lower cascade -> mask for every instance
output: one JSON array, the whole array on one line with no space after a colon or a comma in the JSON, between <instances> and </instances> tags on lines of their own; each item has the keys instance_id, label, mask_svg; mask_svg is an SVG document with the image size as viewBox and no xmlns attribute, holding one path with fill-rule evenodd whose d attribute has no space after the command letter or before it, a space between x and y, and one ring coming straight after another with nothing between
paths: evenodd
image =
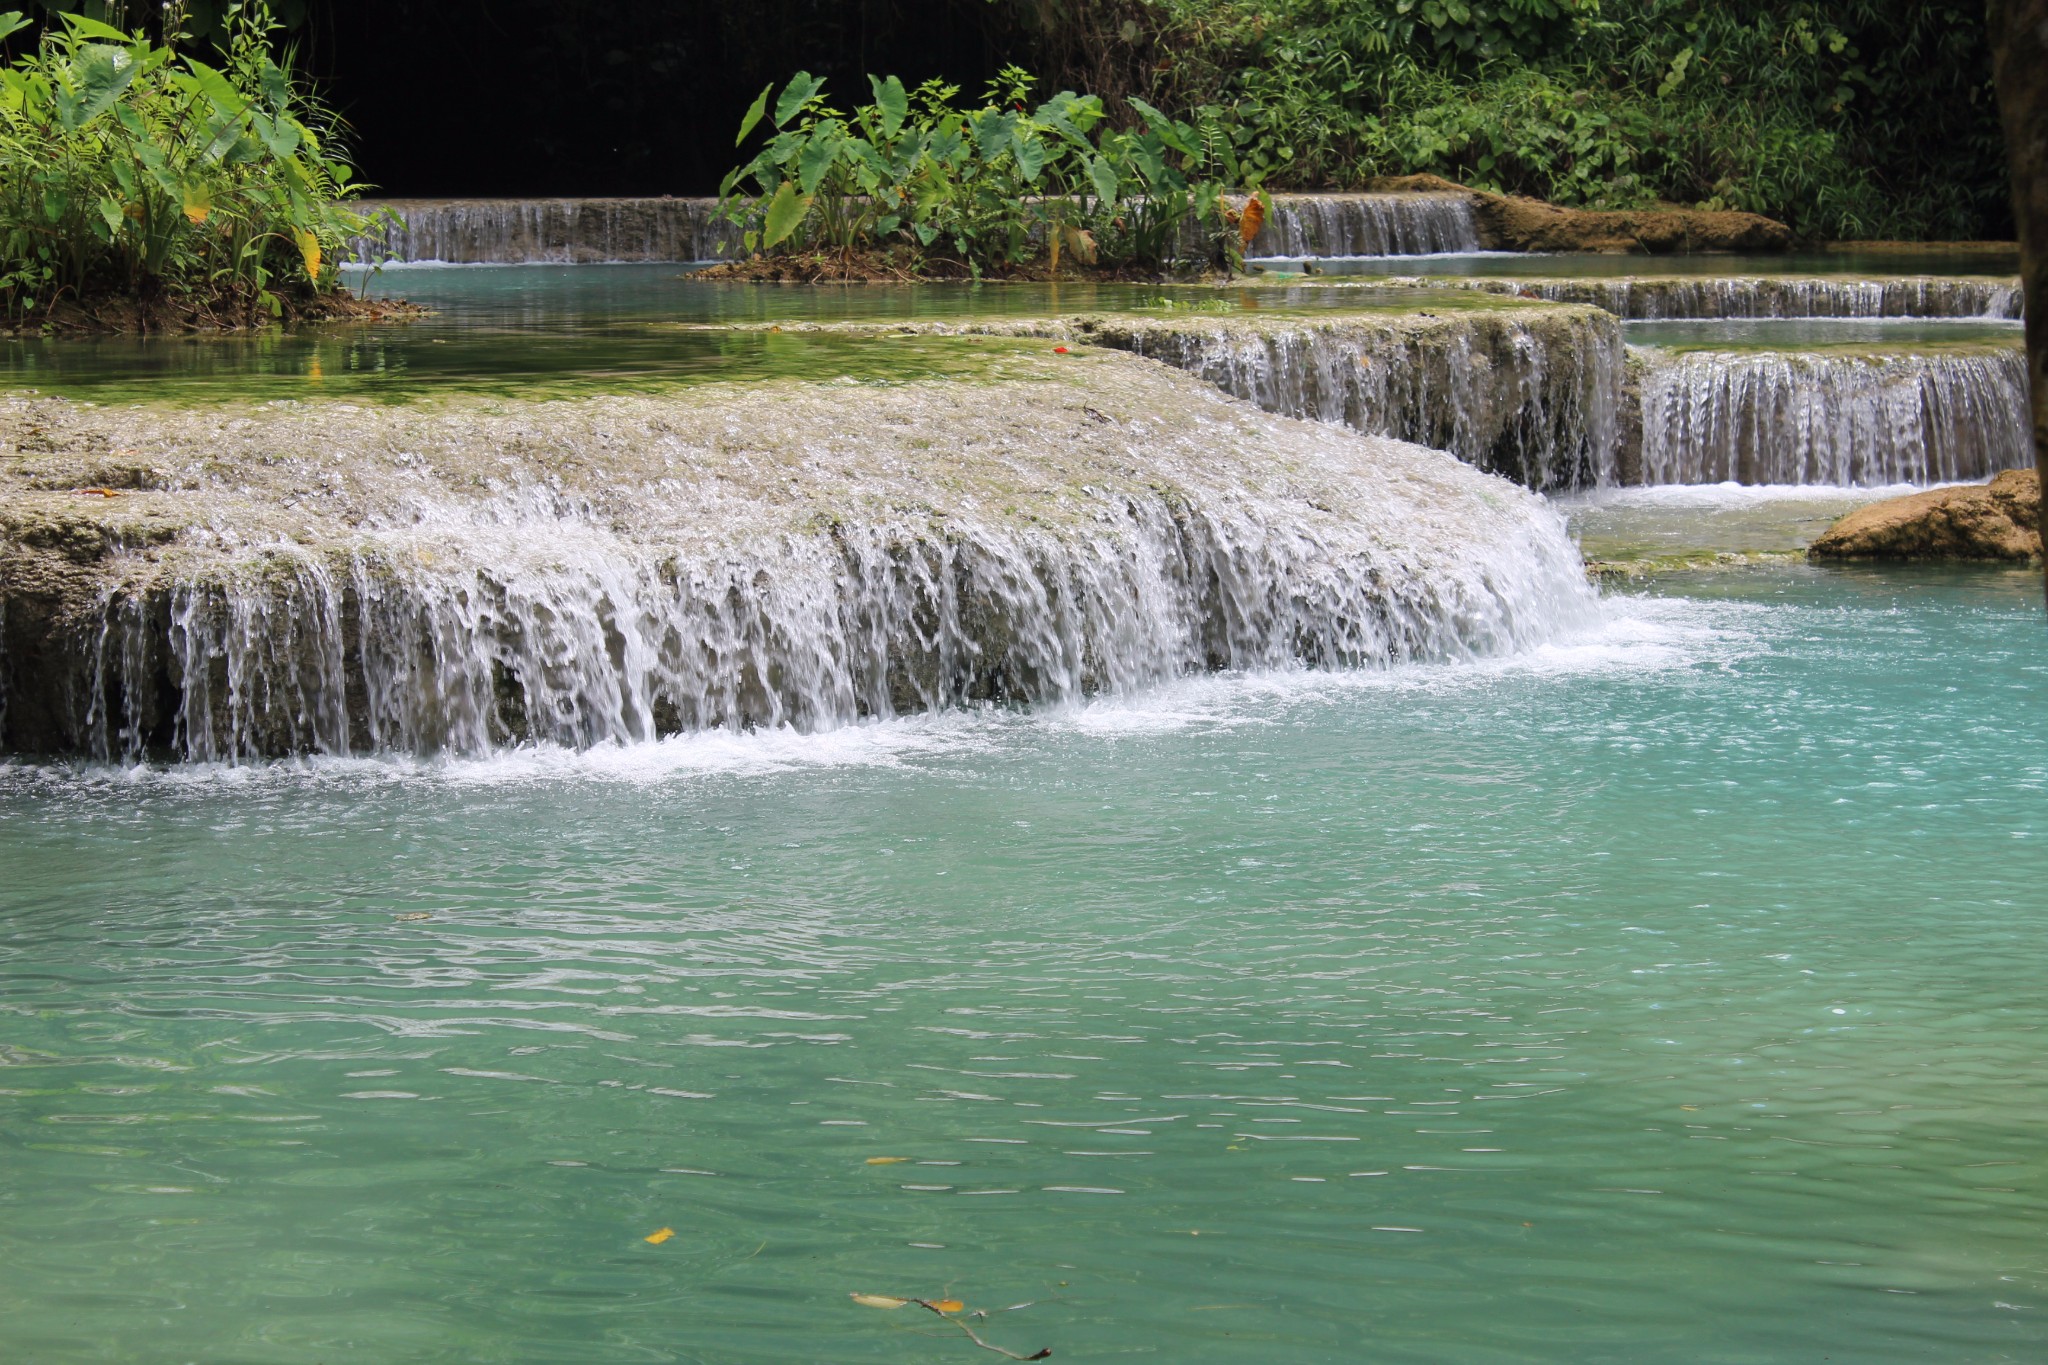
<instances>
[{"instance_id":1,"label":"lower cascade","mask_svg":"<svg viewBox=\"0 0 2048 1365\"><path fill-rule=\"evenodd\" d=\"M0 675L6 689L0 741L9 751L220 760L319 752L476 752L528 741L587 747L719 727L786 726L808 730L977 702L1061 702L1214 669L1356 668L1502 654L1531 647L1590 619L1594 601L1561 520L1536 498L1434 451L1262 413L1162 367L1104 351L1059 358L1041 345L995 357L984 379L941 383L714 385L658 397L368 410L333 403L224 410L97 409L19 398L0 408L0 424L56 444L35 482L14 474L0 522ZM88 481L128 491L84 507L68 489Z\"/></svg>"},{"instance_id":2,"label":"lower cascade","mask_svg":"<svg viewBox=\"0 0 2048 1365\"><path fill-rule=\"evenodd\" d=\"M1878 279L1762 276L1688 277L1657 277L1506 279L1433 279L1430 283L1567 303L1591 304L1628 320L1903 317L2017 319L2023 316L2022 290L2017 278L1919 276Z\"/></svg>"},{"instance_id":3,"label":"lower cascade","mask_svg":"<svg viewBox=\"0 0 2048 1365\"><path fill-rule=\"evenodd\" d=\"M1641 482L1653 484L1741 483L1867 486L1979 479L2032 462L2025 353L2015 346L1917 353L1646 352L1641 379Z\"/></svg>"}]
</instances>

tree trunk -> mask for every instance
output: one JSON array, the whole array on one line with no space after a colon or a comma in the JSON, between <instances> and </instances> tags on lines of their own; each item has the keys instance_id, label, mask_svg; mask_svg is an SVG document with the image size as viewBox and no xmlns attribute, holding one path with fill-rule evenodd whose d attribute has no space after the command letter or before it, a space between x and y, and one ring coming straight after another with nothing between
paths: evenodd
<instances>
[{"instance_id":1,"label":"tree trunk","mask_svg":"<svg viewBox=\"0 0 2048 1365\"><path fill-rule=\"evenodd\" d=\"M2031 409L2036 461L2044 486L2041 515L2044 544L2048 544L2048 0L1987 0L1994 79L2008 151L2026 311L2025 324L2031 386Z\"/></svg>"}]
</instances>

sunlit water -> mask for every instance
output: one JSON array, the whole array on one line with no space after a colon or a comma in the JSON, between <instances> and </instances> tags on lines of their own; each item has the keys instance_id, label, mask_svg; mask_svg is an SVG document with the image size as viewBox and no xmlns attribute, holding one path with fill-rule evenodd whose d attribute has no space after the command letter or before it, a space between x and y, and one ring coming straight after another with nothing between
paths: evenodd
<instances>
[{"instance_id":1,"label":"sunlit water","mask_svg":"<svg viewBox=\"0 0 2048 1365\"><path fill-rule=\"evenodd\" d=\"M252 334L94 338L0 338L0 389L25 388L103 402L353 398L392 402L451 392L576 395L666 388L685 383L786 377L867 379L931 374L842 338L722 330L748 324L1046 317L1103 310L1161 316L1286 312L1500 309L1504 301L1458 290L1261 286L1034 284L785 287L695 279L687 267L668 265L417 266L348 278L368 298L408 301L432 311L414 320L267 329Z\"/></svg>"},{"instance_id":2,"label":"sunlit water","mask_svg":"<svg viewBox=\"0 0 2048 1365\"><path fill-rule=\"evenodd\" d=\"M1776 570L1684 578L1612 599L1606 628L1518 661L1357 676L1276 675L1198 680L1113 704L1037 713L967 712L808 737L719 735L582 755L536 752L444 767L361 763L241 770L0 769L0 1295L7 1359L39 1362L946 1361L993 1358L924 1310L860 1307L851 1292L965 1299L988 1341L1065 1360L1551 1362L2023 1361L2045 1351L2042 884L2048 881L2048 653L2036 578L2013 572Z\"/></svg>"}]
</instances>

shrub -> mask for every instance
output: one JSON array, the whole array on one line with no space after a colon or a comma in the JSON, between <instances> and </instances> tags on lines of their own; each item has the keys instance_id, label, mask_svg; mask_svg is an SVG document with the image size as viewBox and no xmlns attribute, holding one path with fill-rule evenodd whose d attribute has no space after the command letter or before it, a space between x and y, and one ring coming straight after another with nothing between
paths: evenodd
<instances>
[{"instance_id":1,"label":"shrub","mask_svg":"<svg viewBox=\"0 0 2048 1365\"><path fill-rule=\"evenodd\" d=\"M826 103L822 79L800 72L769 105L774 85L763 90L743 119L736 144L743 144L766 119L774 131L755 157L729 173L719 191L724 211L750 251L787 253L904 247L920 259L951 259L979 277L1048 253L1056 270L1062 256L1084 263L1157 269L1189 255L1229 261L1236 243L1224 187L1243 178L1229 142L1213 127L1181 122L1137 100L1142 127L1107 129L1101 100L1065 90L1027 110L1033 77L1012 66L997 76L979 107L960 108L957 87L933 80L910 92L896 77L869 77L873 101L846 114Z\"/></svg>"},{"instance_id":2,"label":"shrub","mask_svg":"<svg viewBox=\"0 0 2048 1365\"><path fill-rule=\"evenodd\" d=\"M218 317L259 318L336 291L336 269L349 239L367 224L343 203L354 192L349 166L329 149L332 121L269 50L274 24L259 2L232 11L220 67L77 14L62 16L30 52L0 69L0 306L13 321L68 300L81 304L109 297L186 306ZM26 26L20 13L0 14L0 40Z\"/></svg>"},{"instance_id":3,"label":"shrub","mask_svg":"<svg viewBox=\"0 0 2048 1365\"><path fill-rule=\"evenodd\" d=\"M1471 185L1599 207L1637 207L1656 201L1757 210L1810 237L1999 235L2010 231L1999 129L1991 96L1982 7L1950 0L1632 0L1627 5L1589 0L1038 0L1039 42L1071 71L1086 71L1118 115L1131 95L1224 129L1242 165L1287 188L1355 187L1377 175L1435 172Z\"/></svg>"}]
</instances>

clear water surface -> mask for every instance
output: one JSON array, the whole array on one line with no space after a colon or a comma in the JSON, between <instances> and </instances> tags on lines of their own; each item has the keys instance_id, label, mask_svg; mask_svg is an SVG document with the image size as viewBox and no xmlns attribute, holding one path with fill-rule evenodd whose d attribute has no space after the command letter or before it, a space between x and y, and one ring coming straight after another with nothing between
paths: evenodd
<instances>
[{"instance_id":1,"label":"clear water surface","mask_svg":"<svg viewBox=\"0 0 2048 1365\"><path fill-rule=\"evenodd\" d=\"M747 382L769 377L885 379L957 372L962 344L876 347L871 340L724 330L717 325L1055 316L1100 311L1224 314L1253 311L1468 309L1525 306L1467 290L1365 289L1047 284L790 287L699 280L677 265L408 266L375 275L363 287L370 297L402 298L433 310L420 320L272 329L248 335L80 338L0 338L0 390L24 388L102 402L346 398L397 402L455 390L511 396L644 390L707 380Z\"/></svg>"},{"instance_id":2,"label":"clear water surface","mask_svg":"<svg viewBox=\"0 0 2048 1365\"><path fill-rule=\"evenodd\" d=\"M973 713L810 736L716 736L580 756L531 752L449 767L361 762L237 771L0 770L0 1297L9 1361L940 1362L991 1358L929 1312L861 1307L849 1293L960 1297L990 1342L1063 1360L1497 1362L2034 1362L2048 1354L2042 1059L2048 1028L2048 645L2035 577L2015 572L1777 570L1682 577L1616 599L1605 632L1517 663L1358 677L1219 678L1059 714Z\"/></svg>"}]
</instances>

